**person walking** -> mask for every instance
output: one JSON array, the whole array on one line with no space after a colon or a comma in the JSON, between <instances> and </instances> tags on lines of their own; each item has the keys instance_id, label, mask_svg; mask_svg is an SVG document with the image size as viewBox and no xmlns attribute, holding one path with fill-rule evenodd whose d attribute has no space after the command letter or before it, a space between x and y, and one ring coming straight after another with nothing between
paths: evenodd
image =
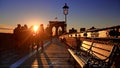
<instances>
[{"instance_id":1,"label":"person walking","mask_svg":"<svg viewBox=\"0 0 120 68\"><path fill-rule=\"evenodd\" d=\"M45 38L44 34L45 36L44 32L44 28L43 24L40 24L38 31L38 32L37 36L38 34L37 38L39 45L38 43L38 48L40 45L41 49L42 47L41 52L43 52L44 48L43 44L45 43L43 43Z\"/></svg>"}]
</instances>

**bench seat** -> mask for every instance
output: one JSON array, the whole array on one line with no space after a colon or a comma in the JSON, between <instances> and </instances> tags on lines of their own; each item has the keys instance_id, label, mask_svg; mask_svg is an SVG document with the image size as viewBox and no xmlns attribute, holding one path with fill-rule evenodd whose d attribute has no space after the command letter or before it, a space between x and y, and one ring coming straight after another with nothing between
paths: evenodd
<instances>
[{"instance_id":1,"label":"bench seat","mask_svg":"<svg viewBox=\"0 0 120 68\"><path fill-rule=\"evenodd\" d=\"M116 49L115 45L108 44L98 43L86 41L83 41L81 47L80 45L80 50L78 54L77 54L75 50L69 49L68 50L71 55L77 62L82 68L110 68L110 66L111 66L113 61L113 57L117 48Z\"/></svg>"}]
</instances>

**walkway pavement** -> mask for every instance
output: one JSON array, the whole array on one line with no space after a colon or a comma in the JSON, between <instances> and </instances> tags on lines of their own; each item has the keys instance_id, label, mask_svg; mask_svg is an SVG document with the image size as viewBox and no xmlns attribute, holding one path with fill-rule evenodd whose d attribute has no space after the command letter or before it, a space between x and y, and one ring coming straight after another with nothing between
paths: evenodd
<instances>
[{"instance_id":1,"label":"walkway pavement","mask_svg":"<svg viewBox=\"0 0 120 68\"><path fill-rule=\"evenodd\" d=\"M73 68L73 65L68 62L69 56L69 54L66 48L65 49L65 45L59 41L57 40L59 39L53 39L53 41L50 45L46 46L43 52L38 51L40 52L38 53L37 53L28 59L19 66L19 68Z\"/></svg>"}]
</instances>

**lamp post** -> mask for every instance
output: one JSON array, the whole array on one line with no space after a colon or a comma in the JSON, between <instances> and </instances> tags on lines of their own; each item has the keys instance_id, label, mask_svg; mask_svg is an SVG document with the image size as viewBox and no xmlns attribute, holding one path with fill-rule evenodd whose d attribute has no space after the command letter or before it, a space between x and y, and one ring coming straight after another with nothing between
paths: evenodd
<instances>
[{"instance_id":1,"label":"lamp post","mask_svg":"<svg viewBox=\"0 0 120 68\"><path fill-rule=\"evenodd\" d=\"M65 4L63 7L63 13L65 16L65 23L67 26L66 22L67 24L67 16L69 7L68 7L66 3ZM65 29L66 29L66 28L65 27ZM65 31L66 33L66 30Z\"/></svg>"},{"instance_id":2,"label":"lamp post","mask_svg":"<svg viewBox=\"0 0 120 68\"><path fill-rule=\"evenodd\" d=\"M65 16L65 24L67 21L67 16L69 7L68 7L66 3L65 4L63 7L63 12Z\"/></svg>"}]
</instances>

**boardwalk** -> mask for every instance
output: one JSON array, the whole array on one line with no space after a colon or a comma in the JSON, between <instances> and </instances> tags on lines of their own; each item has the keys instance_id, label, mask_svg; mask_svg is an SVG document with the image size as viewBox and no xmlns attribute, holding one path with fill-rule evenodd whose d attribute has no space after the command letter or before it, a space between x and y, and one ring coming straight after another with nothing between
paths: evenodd
<instances>
[{"instance_id":1,"label":"boardwalk","mask_svg":"<svg viewBox=\"0 0 120 68\"><path fill-rule=\"evenodd\" d=\"M64 45L65 44L60 43L57 39L53 39L53 41L50 45L46 46L43 52L38 51L40 52L38 53L37 53L28 59L23 63L18 67L20 68L24 68L22 67L27 68L73 68L72 63L71 65L68 61L69 54L67 50Z\"/></svg>"}]
</instances>

